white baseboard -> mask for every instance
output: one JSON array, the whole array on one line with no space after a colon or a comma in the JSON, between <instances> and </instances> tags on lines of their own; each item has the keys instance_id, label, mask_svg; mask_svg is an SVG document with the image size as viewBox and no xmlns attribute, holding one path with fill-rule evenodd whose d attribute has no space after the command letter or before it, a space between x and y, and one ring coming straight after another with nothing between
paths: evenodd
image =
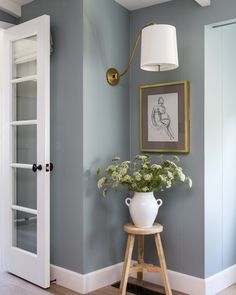
<instances>
[{"instance_id":1,"label":"white baseboard","mask_svg":"<svg viewBox=\"0 0 236 295\"><path fill-rule=\"evenodd\" d=\"M100 288L111 285L119 281L121 278L123 266L123 262L91 273L85 275L85 289L87 293L88 293Z\"/></svg>"},{"instance_id":2,"label":"white baseboard","mask_svg":"<svg viewBox=\"0 0 236 295\"><path fill-rule=\"evenodd\" d=\"M86 294L95 290L112 284L120 280L122 271L123 263L121 263L83 275L57 266L51 265L51 280L56 279L57 284L82 294ZM211 277L204 279L199 278L176 272L169 270L168 272L171 288L177 291L190 295L215 295L219 292L236 283L236 265L235 265ZM160 274L152 273L144 273L144 280L155 284L163 286L163 282Z\"/></svg>"},{"instance_id":3,"label":"white baseboard","mask_svg":"<svg viewBox=\"0 0 236 295\"><path fill-rule=\"evenodd\" d=\"M208 295L214 295L223 290L236 283L236 265L233 265L227 269L220 272L206 279L205 280L205 290L206 290L205 294Z\"/></svg>"},{"instance_id":4,"label":"white baseboard","mask_svg":"<svg viewBox=\"0 0 236 295\"><path fill-rule=\"evenodd\" d=\"M184 274L168 270L168 275L170 283L172 289L186 294L193 295L205 295L205 284L204 279L202 279ZM163 281L160 273L145 273L144 276L144 280L148 282L162 286L163 286Z\"/></svg>"},{"instance_id":5,"label":"white baseboard","mask_svg":"<svg viewBox=\"0 0 236 295\"><path fill-rule=\"evenodd\" d=\"M68 270L64 268L59 267L54 265L51 265L50 274L51 272L51 280L56 280L56 284L72 290L76 292L78 292L82 294L86 294L85 291L85 282L84 275Z\"/></svg>"},{"instance_id":6,"label":"white baseboard","mask_svg":"<svg viewBox=\"0 0 236 295\"><path fill-rule=\"evenodd\" d=\"M236 283L236 265L229 268L218 273L206 279L203 279L176 272L168 270L168 274L170 282L171 288L175 290L186 294L193 295L214 295ZM146 273L144 275L144 279L149 282L159 285L163 286L163 281L160 274Z\"/></svg>"},{"instance_id":7,"label":"white baseboard","mask_svg":"<svg viewBox=\"0 0 236 295\"><path fill-rule=\"evenodd\" d=\"M123 266L123 262L118 264L83 275L57 266L51 265L51 280L56 280L56 284L57 284L74 291L83 294L85 294L112 284L120 280Z\"/></svg>"}]
</instances>

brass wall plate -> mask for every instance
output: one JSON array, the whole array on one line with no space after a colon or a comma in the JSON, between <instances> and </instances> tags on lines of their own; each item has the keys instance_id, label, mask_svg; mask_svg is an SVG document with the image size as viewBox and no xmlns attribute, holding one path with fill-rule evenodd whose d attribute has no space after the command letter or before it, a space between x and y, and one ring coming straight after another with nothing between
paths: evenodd
<instances>
[{"instance_id":1,"label":"brass wall plate","mask_svg":"<svg viewBox=\"0 0 236 295\"><path fill-rule=\"evenodd\" d=\"M115 69L115 68L111 68L107 70L106 75L107 82L112 86L114 86L118 84L120 79L120 75L118 71L118 70Z\"/></svg>"}]
</instances>

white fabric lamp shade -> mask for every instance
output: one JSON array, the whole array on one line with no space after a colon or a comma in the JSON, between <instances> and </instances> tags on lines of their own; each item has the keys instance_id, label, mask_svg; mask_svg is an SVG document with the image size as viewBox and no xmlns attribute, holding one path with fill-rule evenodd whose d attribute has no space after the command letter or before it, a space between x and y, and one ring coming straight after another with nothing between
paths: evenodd
<instances>
[{"instance_id":1,"label":"white fabric lamp shade","mask_svg":"<svg viewBox=\"0 0 236 295\"><path fill-rule=\"evenodd\" d=\"M179 65L178 58L177 39L176 34L176 30L175 26L159 24L155 24L144 28L142 32L141 51L141 69L148 71L166 71L176 69Z\"/></svg>"}]
</instances>

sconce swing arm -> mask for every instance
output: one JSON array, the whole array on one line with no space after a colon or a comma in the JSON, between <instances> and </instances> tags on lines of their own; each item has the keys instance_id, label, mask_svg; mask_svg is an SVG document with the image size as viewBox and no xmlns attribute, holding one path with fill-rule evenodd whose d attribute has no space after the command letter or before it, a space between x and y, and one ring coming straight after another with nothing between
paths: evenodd
<instances>
[{"instance_id":1,"label":"sconce swing arm","mask_svg":"<svg viewBox=\"0 0 236 295\"><path fill-rule=\"evenodd\" d=\"M121 73L115 68L109 68L106 73L106 78L108 83L112 86L114 86L118 84L121 77L125 75L129 70L133 60L138 44L141 38L143 29L145 28L156 24L155 22L151 22L142 27L138 34L134 45L131 52L129 59L128 64L124 71Z\"/></svg>"}]
</instances>

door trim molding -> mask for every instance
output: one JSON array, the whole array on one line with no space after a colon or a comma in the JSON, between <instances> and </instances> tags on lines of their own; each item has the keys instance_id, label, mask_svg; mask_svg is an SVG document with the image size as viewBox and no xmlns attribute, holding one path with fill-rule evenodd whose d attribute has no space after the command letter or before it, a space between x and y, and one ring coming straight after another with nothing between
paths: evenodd
<instances>
[{"instance_id":1,"label":"door trim molding","mask_svg":"<svg viewBox=\"0 0 236 295\"><path fill-rule=\"evenodd\" d=\"M4 76L3 69L3 64L4 64L2 56L3 56L3 28L2 23L4 22L0 22L0 141L2 144L3 140L3 131L4 133L3 126L3 114L4 116L3 99L4 94L3 91L3 74ZM4 217L4 199L2 196L0 199L0 231L2 234L0 238L0 268L3 267L4 262L3 260L4 254L3 256L3 251L4 245L3 238L5 235L5 231L4 220L3 215ZM3 162L4 164L3 158L4 160L3 149L1 145L0 152L0 186L3 187L3 171L4 167Z\"/></svg>"}]
</instances>

